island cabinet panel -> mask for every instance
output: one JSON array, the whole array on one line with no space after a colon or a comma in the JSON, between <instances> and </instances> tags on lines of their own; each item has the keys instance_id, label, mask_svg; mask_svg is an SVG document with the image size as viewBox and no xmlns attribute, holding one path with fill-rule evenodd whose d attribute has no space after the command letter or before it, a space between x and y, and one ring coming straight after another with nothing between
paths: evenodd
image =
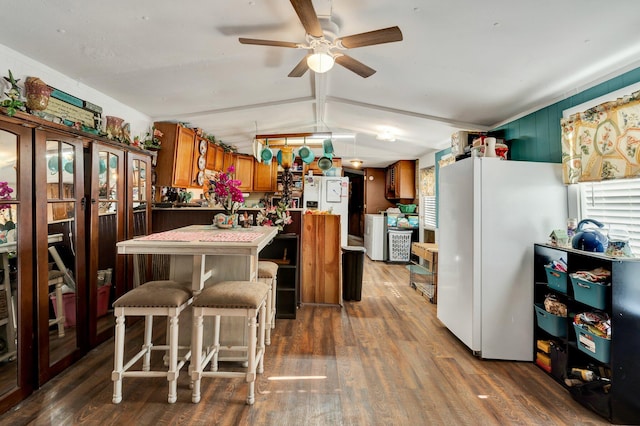
<instances>
[{"instance_id":1,"label":"island cabinet panel","mask_svg":"<svg viewBox=\"0 0 640 426\"><path fill-rule=\"evenodd\" d=\"M153 125L163 133L162 142L162 148L158 152L158 156L156 169L157 179L156 184L159 186L166 186L187 188L196 186L194 175L194 157L196 153L196 147L195 134L193 130L182 126L176 123L157 122Z\"/></svg>"},{"instance_id":2,"label":"island cabinet panel","mask_svg":"<svg viewBox=\"0 0 640 426\"><path fill-rule=\"evenodd\" d=\"M341 304L342 287L341 272L340 217L336 215L302 215L302 266L301 303L332 304Z\"/></svg>"}]
</instances>

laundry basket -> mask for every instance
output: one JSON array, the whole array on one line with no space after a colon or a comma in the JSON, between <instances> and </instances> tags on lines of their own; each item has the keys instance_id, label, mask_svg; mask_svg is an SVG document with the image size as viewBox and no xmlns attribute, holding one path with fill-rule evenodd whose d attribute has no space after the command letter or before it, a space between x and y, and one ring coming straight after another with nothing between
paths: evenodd
<instances>
[{"instance_id":1,"label":"laundry basket","mask_svg":"<svg viewBox=\"0 0 640 426\"><path fill-rule=\"evenodd\" d=\"M389 250L389 261L394 262L410 262L412 230L388 230L389 238L389 242L388 246Z\"/></svg>"}]
</instances>

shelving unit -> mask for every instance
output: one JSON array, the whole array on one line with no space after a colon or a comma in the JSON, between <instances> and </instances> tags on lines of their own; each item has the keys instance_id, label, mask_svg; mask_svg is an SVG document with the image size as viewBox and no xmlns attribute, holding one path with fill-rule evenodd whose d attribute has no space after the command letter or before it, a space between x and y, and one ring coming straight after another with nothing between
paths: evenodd
<instances>
[{"instance_id":1,"label":"shelving unit","mask_svg":"<svg viewBox=\"0 0 640 426\"><path fill-rule=\"evenodd\" d=\"M300 255L299 236L295 234L278 234L272 242L260 252L260 260L267 260L272 261L278 264L276 299L276 317L284 319L296 319L296 311L299 304L299 273Z\"/></svg>"},{"instance_id":2,"label":"shelving unit","mask_svg":"<svg viewBox=\"0 0 640 426\"><path fill-rule=\"evenodd\" d=\"M535 282L534 299L539 309L549 293L567 306L567 318L550 316L544 319L538 311L534 333L534 347L537 353L538 341L550 341L549 356L551 363L549 370L542 369L570 392L578 402L615 424L640 424L640 400L637 396L640 391L640 370L636 367L640 354L640 288L637 281L640 274L640 259L630 258L615 258L599 254L541 244L535 244L534 277ZM575 295L569 274L579 271L589 271L600 267L611 271L611 285L607 287L599 303ZM611 320L611 341L590 340L583 334L578 339L573 324L574 314L599 310L593 306L601 303ZM572 368L590 369L606 379L599 378L594 381L571 385L564 380L573 377L570 373ZM545 268L550 262L562 258L567 262L567 275L558 274L549 280Z\"/></svg>"}]
</instances>

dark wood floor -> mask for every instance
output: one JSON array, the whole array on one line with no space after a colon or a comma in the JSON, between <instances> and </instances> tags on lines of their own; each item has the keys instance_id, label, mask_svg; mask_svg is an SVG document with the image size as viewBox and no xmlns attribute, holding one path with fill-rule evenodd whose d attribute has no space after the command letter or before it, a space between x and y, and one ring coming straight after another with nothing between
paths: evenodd
<instances>
[{"instance_id":1,"label":"dark wood floor","mask_svg":"<svg viewBox=\"0 0 640 426\"><path fill-rule=\"evenodd\" d=\"M599 425L608 423L575 402L566 391L531 363L477 360L436 318L436 307L409 287L408 270L403 266L365 260L362 302L346 302L344 307L301 306L296 320L278 320L266 353L265 372L257 380L255 406L245 406L246 386L241 379L203 379L202 402L192 405L186 368L180 376L177 404L167 404L167 380L130 378L124 381L124 401L118 405L111 404L112 386L113 340L108 341L8 413L0 417L0 424L15 425L182 425L553 425ZM133 329L131 341L141 342L140 321Z\"/></svg>"}]
</instances>

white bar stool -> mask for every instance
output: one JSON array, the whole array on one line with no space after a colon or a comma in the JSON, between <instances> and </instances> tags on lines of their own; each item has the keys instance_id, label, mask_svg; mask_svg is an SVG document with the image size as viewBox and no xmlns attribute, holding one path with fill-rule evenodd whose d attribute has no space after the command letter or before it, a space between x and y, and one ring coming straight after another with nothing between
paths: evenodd
<instances>
[{"instance_id":1,"label":"white bar stool","mask_svg":"<svg viewBox=\"0 0 640 426\"><path fill-rule=\"evenodd\" d=\"M174 403L177 398L177 382L179 371L191 355L190 349L183 358L178 359L178 350L190 348L178 346L178 318L180 314L192 301L191 283L180 283L168 280L152 281L133 289L116 300L113 304L116 319L115 338L114 370L111 375L114 383L113 403L118 404L122 399L122 381L124 377L166 377L169 382L168 403ZM145 316L145 324L144 341L140 351L136 354L124 365L125 316ZM154 345L152 341L153 316L167 316L169 325L167 334L167 345ZM150 359L152 350L168 351L169 355L168 369L164 371L150 370ZM143 357L142 370L129 370L133 365Z\"/></svg>"},{"instance_id":2,"label":"white bar stool","mask_svg":"<svg viewBox=\"0 0 640 426\"><path fill-rule=\"evenodd\" d=\"M265 347L266 307L266 302L269 289L267 285L261 282L241 281L225 281L205 288L200 294L193 298L192 356L190 370L193 388L192 393L192 402L197 404L201 400L200 386L202 377L245 378L248 383L248 391L246 403L252 405L255 400L254 396L256 373L262 373ZM246 318L248 330L248 341L246 346L224 346L225 350L247 351L247 365L246 372L218 371L218 356L220 349L220 316L238 316ZM214 316L214 330L213 343L203 351L203 316ZM211 371L204 371L205 366L211 361Z\"/></svg>"},{"instance_id":3,"label":"white bar stool","mask_svg":"<svg viewBox=\"0 0 640 426\"><path fill-rule=\"evenodd\" d=\"M266 344L271 345L271 329L275 328L276 312L277 275L278 270L278 266L275 262L267 261L258 261L258 280L265 283L271 288L267 300L267 321L268 327L266 331Z\"/></svg>"}]
</instances>

